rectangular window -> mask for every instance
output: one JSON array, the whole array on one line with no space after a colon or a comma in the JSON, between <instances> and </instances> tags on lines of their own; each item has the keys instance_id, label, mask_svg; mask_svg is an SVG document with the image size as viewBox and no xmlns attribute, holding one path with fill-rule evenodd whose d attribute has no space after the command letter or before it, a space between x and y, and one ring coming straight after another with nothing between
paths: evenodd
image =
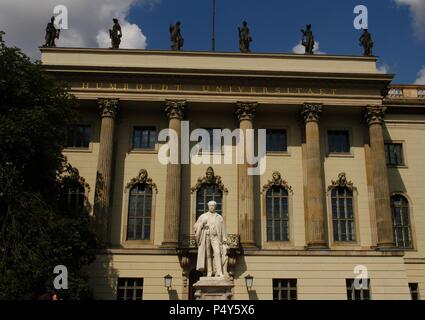
<instances>
[{"instance_id":1,"label":"rectangular window","mask_svg":"<svg viewBox=\"0 0 425 320\"><path fill-rule=\"evenodd\" d=\"M297 279L273 279L273 300L297 300Z\"/></svg>"},{"instance_id":2,"label":"rectangular window","mask_svg":"<svg viewBox=\"0 0 425 320\"><path fill-rule=\"evenodd\" d=\"M266 131L266 151L269 152L287 152L287 134L286 130L268 129Z\"/></svg>"},{"instance_id":3,"label":"rectangular window","mask_svg":"<svg viewBox=\"0 0 425 320\"><path fill-rule=\"evenodd\" d=\"M329 153L349 153L350 151L349 132L345 130L332 130L328 131L328 148Z\"/></svg>"},{"instance_id":4,"label":"rectangular window","mask_svg":"<svg viewBox=\"0 0 425 320\"><path fill-rule=\"evenodd\" d=\"M411 299L415 301L418 300L420 300L419 294L419 290L418 283L409 283L409 287L411 295Z\"/></svg>"},{"instance_id":5,"label":"rectangular window","mask_svg":"<svg viewBox=\"0 0 425 320\"><path fill-rule=\"evenodd\" d=\"M403 144L401 143L385 143L385 151L386 161L387 165L404 165L403 148Z\"/></svg>"},{"instance_id":6,"label":"rectangular window","mask_svg":"<svg viewBox=\"0 0 425 320\"><path fill-rule=\"evenodd\" d=\"M348 300L370 300L370 280L368 279L359 279L359 282L356 287L356 283L354 279L346 279L346 283L347 297Z\"/></svg>"},{"instance_id":7,"label":"rectangular window","mask_svg":"<svg viewBox=\"0 0 425 320\"><path fill-rule=\"evenodd\" d=\"M117 300L142 300L143 292L143 285L144 279L142 278L118 278L117 296Z\"/></svg>"},{"instance_id":8,"label":"rectangular window","mask_svg":"<svg viewBox=\"0 0 425 320\"><path fill-rule=\"evenodd\" d=\"M224 140L220 134L221 133L222 129L216 128L200 128L207 131L208 132L209 140L209 152L220 153L222 149L223 140ZM198 143L201 142L202 138L198 136ZM214 130L219 130L221 131L217 131L216 135L214 135ZM207 150L202 150L202 152L207 152Z\"/></svg>"},{"instance_id":9,"label":"rectangular window","mask_svg":"<svg viewBox=\"0 0 425 320\"><path fill-rule=\"evenodd\" d=\"M155 127L135 127L133 133L133 137L132 148L135 149L151 150L155 149L155 147L157 140L157 132Z\"/></svg>"},{"instance_id":10,"label":"rectangular window","mask_svg":"<svg viewBox=\"0 0 425 320\"><path fill-rule=\"evenodd\" d=\"M87 125L73 125L68 127L67 134L67 140L66 147L69 148L89 148L89 147L91 140L91 126Z\"/></svg>"}]
</instances>

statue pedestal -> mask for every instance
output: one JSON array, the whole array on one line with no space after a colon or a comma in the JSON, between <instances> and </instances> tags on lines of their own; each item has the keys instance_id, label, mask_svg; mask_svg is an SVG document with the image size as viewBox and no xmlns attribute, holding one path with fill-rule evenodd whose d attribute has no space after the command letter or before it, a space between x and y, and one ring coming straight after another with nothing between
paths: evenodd
<instances>
[{"instance_id":1,"label":"statue pedestal","mask_svg":"<svg viewBox=\"0 0 425 320\"><path fill-rule=\"evenodd\" d=\"M199 281L193 285L195 290L195 294L196 300L232 300L233 294L234 281L225 278L215 277L201 277Z\"/></svg>"}]
</instances>

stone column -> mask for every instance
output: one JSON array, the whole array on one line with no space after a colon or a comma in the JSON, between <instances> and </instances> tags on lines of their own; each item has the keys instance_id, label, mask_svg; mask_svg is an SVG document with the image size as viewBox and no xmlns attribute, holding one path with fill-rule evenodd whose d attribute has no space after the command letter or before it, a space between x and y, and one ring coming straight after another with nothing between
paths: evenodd
<instances>
[{"instance_id":1,"label":"stone column","mask_svg":"<svg viewBox=\"0 0 425 320\"><path fill-rule=\"evenodd\" d=\"M181 204L181 155L180 155L178 164L167 164L166 175L165 206L164 235L162 246L166 248L177 248L179 244L180 218ZM181 122L183 118L186 105L186 101L180 100L167 100L165 111L169 120L169 129L176 131L178 138L178 145L179 151L181 146Z\"/></svg>"},{"instance_id":2,"label":"stone column","mask_svg":"<svg viewBox=\"0 0 425 320\"><path fill-rule=\"evenodd\" d=\"M390 202L390 195L387 168L385 156L383 129L385 111L385 107L379 106L370 106L366 108L365 117L369 128L369 132L371 152L373 167L373 183L375 210L377 229L377 245L378 249L390 248L395 246L394 240Z\"/></svg>"},{"instance_id":3,"label":"stone column","mask_svg":"<svg viewBox=\"0 0 425 320\"><path fill-rule=\"evenodd\" d=\"M99 99L98 103L101 114L101 124L99 150L96 182L94 214L99 238L103 242L108 242L110 237L110 212L112 193L111 195L113 157L114 141L114 135L115 121L118 110L118 99Z\"/></svg>"},{"instance_id":4,"label":"stone column","mask_svg":"<svg viewBox=\"0 0 425 320\"><path fill-rule=\"evenodd\" d=\"M245 158L243 164L238 164L238 207L239 229L241 245L246 248L252 247L252 248L256 247L255 234L254 198L254 189L253 191L254 183L253 176L248 175L248 169L250 166L246 161L246 148L245 150ZM246 139L246 131L249 129L253 129L253 120L255 115L257 104L256 102L237 102L236 115L240 124L241 133L243 133Z\"/></svg>"},{"instance_id":5,"label":"stone column","mask_svg":"<svg viewBox=\"0 0 425 320\"><path fill-rule=\"evenodd\" d=\"M322 104L304 104L302 112L302 116L305 123L306 131L306 157L305 161L307 176L307 209L306 220L307 242L308 248L315 249L325 248L327 247L323 200L324 191L323 186L322 168L320 146L319 119L322 112Z\"/></svg>"}]
</instances>

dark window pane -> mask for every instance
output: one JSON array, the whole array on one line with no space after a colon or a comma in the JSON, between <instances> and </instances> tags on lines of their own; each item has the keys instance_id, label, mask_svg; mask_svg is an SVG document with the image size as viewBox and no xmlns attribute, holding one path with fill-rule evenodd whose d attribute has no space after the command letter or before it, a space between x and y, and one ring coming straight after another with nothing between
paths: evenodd
<instances>
[{"instance_id":1,"label":"dark window pane","mask_svg":"<svg viewBox=\"0 0 425 320\"><path fill-rule=\"evenodd\" d=\"M157 136L156 128L154 127L135 127L133 133L133 149L154 149L155 147Z\"/></svg>"},{"instance_id":2,"label":"dark window pane","mask_svg":"<svg viewBox=\"0 0 425 320\"><path fill-rule=\"evenodd\" d=\"M267 228L267 241L289 241L289 219L288 196L288 190L281 187L273 187L267 191L266 196L266 204Z\"/></svg>"},{"instance_id":3,"label":"dark window pane","mask_svg":"<svg viewBox=\"0 0 425 320\"><path fill-rule=\"evenodd\" d=\"M403 148L403 144L399 143L386 143L385 146L385 151L386 161L388 165L404 165Z\"/></svg>"},{"instance_id":4,"label":"dark window pane","mask_svg":"<svg viewBox=\"0 0 425 320\"><path fill-rule=\"evenodd\" d=\"M150 233L152 213L152 191L148 185L144 184L138 184L131 189L130 192L128 210L128 217L127 240L150 240Z\"/></svg>"},{"instance_id":5,"label":"dark window pane","mask_svg":"<svg viewBox=\"0 0 425 320\"><path fill-rule=\"evenodd\" d=\"M91 140L91 127L86 125L75 125L68 127L67 136L67 140L66 147L69 148L88 148Z\"/></svg>"},{"instance_id":6,"label":"dark window pane","mask_svg":"<svg viewBox=\"0 0 425 320\"><path fill-rule=\"evenodd\" d=\"M269 152L287 152L287 139L286 130L267 129L266 132L266 150Z\"/></svg>"},{"instance_id":7,"label":"dark window pane","mask_svg":"<svg viewBox=\"0 0 425 320\"><path fill-rule=\"evenodd\" d=\"M342 131L330 130L332 131L328 131L328 143L329 153L346 153L350 152L349 134L348 131Z\"/></svg>"}]
</instances>

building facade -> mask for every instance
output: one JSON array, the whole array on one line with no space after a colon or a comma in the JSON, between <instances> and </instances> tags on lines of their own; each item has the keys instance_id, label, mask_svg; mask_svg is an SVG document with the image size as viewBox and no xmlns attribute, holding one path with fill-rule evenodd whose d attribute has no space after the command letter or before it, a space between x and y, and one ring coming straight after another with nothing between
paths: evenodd
<instances>
[{"instance_id":1,"label":"building facade","mask_svg":"<svg viewBox=\"0 0 425 320\"><path fill-rule=\"evenodd\" d=\"M99 234L108 245L88 269L95 296L99 299L192 299L192 286L200 276L195 269L197 250L191 229L198 215L206 211L208 201L215 200L227 226L230 247L229 266L235 281L234 299L413 299L425 295L425 217L425 172L422 167L425 162L425 86L391 86L392 75L378 73L375 57L277 54L256 54L61 48L42 48L42 64L58 81L66 81L79 102L80 121L68 130L68 145L64 152L70 163L77 168L89 187L80 191L96 220ZM211 133L216 129L239 129L246 134L251 130L266 129L266 170L258 175L249 175L248 170L256 165L236 161L236 139L203 155L211 164L184 163L183 159L197 142L188 142L191 133L200 127ZM180 148L178 163L162 164L159 160L165 143L159 134L168 128L173 129ZM354 281L358 276L370 280L359 288ZM173 278L171 288L164 287L164 278L167 274ZM223 161L228 150L232 152L231 163ZM247 276L253 280L253 285L247 288Z\"/></svg>"}]
</instances>

